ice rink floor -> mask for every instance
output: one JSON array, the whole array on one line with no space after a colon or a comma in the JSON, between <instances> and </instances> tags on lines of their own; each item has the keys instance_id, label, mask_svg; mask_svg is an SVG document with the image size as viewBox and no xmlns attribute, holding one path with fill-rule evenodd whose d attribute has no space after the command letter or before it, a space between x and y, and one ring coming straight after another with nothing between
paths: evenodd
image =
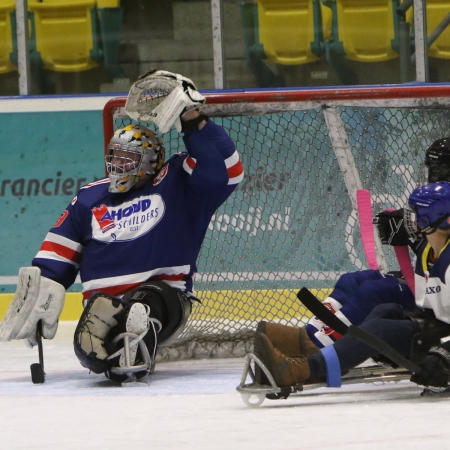
<instances>
[{"instance_id":1,"label":"ice rink floor","mask_svg":"<svg viewBox=\"0 0 450 450\"><path fill-rule=\"evenodd\" d=\"M248 408L236 391L244 364L243 359L173 362L157 364L155 373L144 387L127 388L117 387L101 375L90 374L80 366L73 352L72 339L75 323L61 322L56 339L44 342L46 383L38 385L32 384L29 365L38 361L37 349L28 349L23 342L0 343L0 449L68 450L77 449L137 450L172 449L259 449L302 450L315 449L450 449L450 397L438 398L420 397L421 389L408 382L375 385L359 384L332 390L325 388L293 396L286 400L266 401L258 408Z\"/></svg>"}]
</instances>

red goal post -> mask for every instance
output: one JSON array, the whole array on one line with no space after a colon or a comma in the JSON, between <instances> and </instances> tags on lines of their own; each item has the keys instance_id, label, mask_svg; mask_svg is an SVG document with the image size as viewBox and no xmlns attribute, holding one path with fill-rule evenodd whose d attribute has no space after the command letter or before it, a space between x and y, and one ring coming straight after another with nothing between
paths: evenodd
<instances>
[{"instance_id":1,"label":"red goal post","mask_svg":"<svg viewBox=\"0 0 450 450\"><path fill-rule=\"evenodd\" d=\"M356 191L363 188L370 190L375 212L404 205L411 190L424 180L422 163L425 148L438 138L450 135L450 85L403 85L348 88L260 90L206 93L205 113L225 128L236 144L244 165L245 177L232 196L213 217L199 258L196 290L203 303L195 307L184 333L171 348L161 349L159 359L219 356L241 356L252 347L251 339L258 320L265 319L296 325L303 325L309 316L294 294L305 285L322 298L326 297L341 273L368 268L360 240L356 209ZM124 110L126 97L109 100L103 111L105 150L114 130L131 122ZM394 253L376 239L377 256L382 270L398 270ZM173 130L162 137L169 155L184 148L180 135Z\"/></svg>"}]
</instances>

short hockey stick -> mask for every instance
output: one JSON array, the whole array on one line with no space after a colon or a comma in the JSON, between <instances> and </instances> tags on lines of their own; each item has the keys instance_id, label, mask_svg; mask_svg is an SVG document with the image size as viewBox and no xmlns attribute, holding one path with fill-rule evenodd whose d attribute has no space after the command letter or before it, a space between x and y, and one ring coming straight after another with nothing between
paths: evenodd
<instances>
[{"instance_id":1,"label":"short hockey stick","mask_svg":"<svg viewBox=\"0 0 450 450\"><path fill-rule=\"evenodd\" d=\"M413 294L415 296L415 286L414 271L412 265L410 256L408 246L394 246L394 249L398 263L399 263L400 269L406 281L408 286Z\"/></svg>"},{"instance_id":2,"label":"short hockey stick","mask_svg":"<svg viewBox=\"0 0 450 450\"><path fill-rule=\"evenodd\" d=\"M30 366L32 382L35 384L40 384L45 382L44 361L43 355L42 332L41 327L42 325L40 320L37 325L36 332L36 338L38 346L39 363L34 363Z\"/></svg>"},{"instance_id":3,"label":"short hockey stick","mask_svg":"<svg viewBox=\"0 0 450 450\"><path fill-rule=\"evenodd\" d=\"M404 357L382 340L370 333L356 326L352 325L348 326L337 317L318 299L306 288L302 288L297 294L298 299L317 317L328 326L342 335L347 334L371 347L388 358L395 363L413 373L420 374L423 369Z\"/></svg>"}]
</instances>

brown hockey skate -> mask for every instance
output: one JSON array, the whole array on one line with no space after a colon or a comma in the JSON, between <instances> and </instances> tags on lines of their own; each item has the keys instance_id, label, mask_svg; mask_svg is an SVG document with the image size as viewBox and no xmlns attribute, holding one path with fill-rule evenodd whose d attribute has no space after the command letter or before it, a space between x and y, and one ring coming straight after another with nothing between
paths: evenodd
<instances>
[{"instance_id":1,"label":"brown hockey skate","mask_svg":"<svg viewBox=\"0 0 450 450\"><path fill-rule=\"evenodd\" d=\"M273 377L278 387L286 387L305 384L304 382L310 378L310 371L307 358L303 356L291 357L287 356L273 346L267 336L257 331L254 338L254 350L255 354L263 363L267 368ZM258 380L258 374L256 373L257 382Z\"/></svg>"},{"instance_id":2,"label":"brown hockey skate","mask_svg":"<svg viewBox=\"0 0 450 450\"><path fill-rule=\"evenodd\" d=\"M265 334L275 348L279 350L287 356L291 357L302 356L308 356L321 350L310 340L305 328L284 325L276 323L271 323L264 321L259 321L256 331Z\"/></svg>"}]
</instances>

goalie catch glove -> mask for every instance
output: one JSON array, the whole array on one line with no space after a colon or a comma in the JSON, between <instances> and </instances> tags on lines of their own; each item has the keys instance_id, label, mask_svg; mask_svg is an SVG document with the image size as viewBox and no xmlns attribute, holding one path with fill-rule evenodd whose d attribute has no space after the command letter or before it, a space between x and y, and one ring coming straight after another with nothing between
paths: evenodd
<instances>
[{"instance_id":1,"label":"goalie catch glove","mask_svg":"<svg viewBox=\"0 0 450 450\"><path fill-rule=\"evenodd\" d=\"M36 330L39 322L42 322L42 336L46 339L53 339L56 333L58 326L58 321L64 305L65 295L65 288L60 284L48 278L41 276L39 267L25 267L20 269L19 274L19 278L15 295L3 320L0 324L0 341L7 341L24 339L26 344L29 346L37 345L36 334Z\"/></svg>"},{"instance_id":2,"label":"goalie catch glove","mask_svg":"<svg viewBox=\"0 0 450 450\"><path fill-rule=\"evenodd\" d=\"M426 356L419 365L422 369L421 374L413 374L411 377L411 381L419 385L435 388L449 388L450 372L450 354L444 347L432 347Z\"/></svg>"},{"instance_id":3,"label":"goalie catch glove","mask_svg":"<svg viewBox=\"0 0 450 450\"><path fill-rule=\"evenodd\" d=\"M180 119L180 115L189 110L197 108L205 103L205 98L198 92L196 87L192 80L181 75L161 70L151 70L140 77L132 86L129 92L125 107L126 112L133 120L155 123L161 133L167 133L174 123L178 132L182 132L182 127Z\"/></svg>"},{"instance_id":4,"label":"goalie catch glove","mask_svg":"<svg viewBox=\"0 0 450 450\"><path fill-rule=\"evenodd\" d=\"M390 211L384 211L376 215L373 221L377 228L382 244L385 244L393 246L406 246L411 243L409 239L410 237L404 225L404 212L402 208L398 210Z\"/></svg>"}]
</instances>

